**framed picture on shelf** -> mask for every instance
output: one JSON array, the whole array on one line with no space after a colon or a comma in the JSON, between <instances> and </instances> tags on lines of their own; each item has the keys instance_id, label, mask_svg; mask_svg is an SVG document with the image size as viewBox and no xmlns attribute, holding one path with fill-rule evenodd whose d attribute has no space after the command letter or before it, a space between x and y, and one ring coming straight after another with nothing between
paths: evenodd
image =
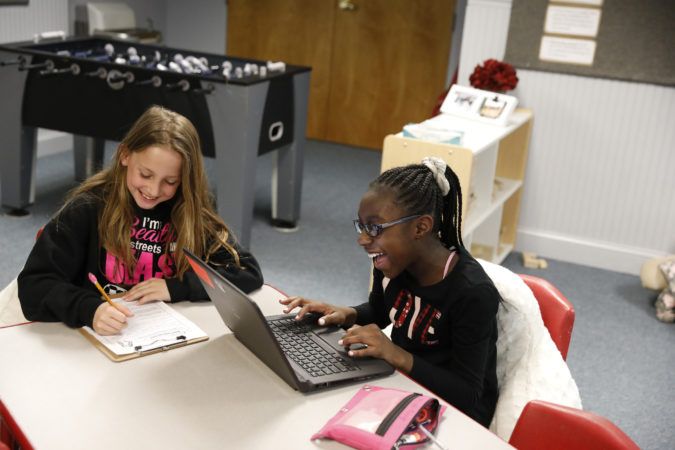
<instances>
[{"instance_id":1,"label":"framed picture on shelf","mask_svg":"<svg viewBox=\"0 0 675 450\"><path fill-rule=\"evenodd\" d=\"M503 126L507 125L509 117L517 105L518 101L516 97L494 92L476 89L471 87L453 85L445 99L441 108L441 112L447 114L451 114Z\"/></svg>"},{"instance_id":2,"label":"framed picture on shelf","mask_svg":"<svg viewBox=\"0 0 675 450\"><path fill-rule=\"evenodd\" d=\"M479 96L474 93L469 93L458 90L453 93L451 92L452 95L451 100L455 109L468 112L476 112L480 106Z\"/></svg>"}]
</instances>

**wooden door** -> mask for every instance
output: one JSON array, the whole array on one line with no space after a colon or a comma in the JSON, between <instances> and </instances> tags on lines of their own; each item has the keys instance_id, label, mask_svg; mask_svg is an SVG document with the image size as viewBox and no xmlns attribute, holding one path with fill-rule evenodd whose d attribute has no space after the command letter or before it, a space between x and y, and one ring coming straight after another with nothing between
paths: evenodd
<instances>
[{"instance_id":1,"label":"wooden door","mask_svg":"<svg viewBox=\"0 0 675 450\"><path fill-rule=\"evenodd\" d=\"M312 66L307 124L307 137L317 139L325 139L325 112L329 91L331 50L335 9L333 0L228 0L227 55L267 60L282 61L290 64Z\"/></svg>"},{"instance_id":2,"label":"wooden door","mask_svg":"<svg viewBox=\"0 0 675 450\"><path fill-rule=\"evenodd\" d=\"M331 88L328 103L326 140L381 149L385 135L398 132L408 122L418 122L429 117L438 96L444 90L448 63L454 2L449 0L353 0L356 10L338 10L335 21Z\"/></svg>"},{"instance_id":3,"label":"wooden door","mask_svg":"<svg viewBox=\"0 0 675 450\"><path fill-rule=\"evenodd\" d=\"M454 0L228 0L228 55L277 60L312 66L307 137L381 150L384 136L397 132L408 122L418 122L429 117L438 96L444 89L451 41Z\"/></svg>"}]
</instances>

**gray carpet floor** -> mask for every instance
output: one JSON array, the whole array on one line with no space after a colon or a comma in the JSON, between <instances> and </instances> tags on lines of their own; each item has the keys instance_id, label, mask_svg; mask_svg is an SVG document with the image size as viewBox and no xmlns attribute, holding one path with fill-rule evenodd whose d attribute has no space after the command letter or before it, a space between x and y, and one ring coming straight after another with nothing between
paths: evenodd
<instances>
[{"instance_id":1,"label":"gray carpet floor","mask_svg":"<svg viewBox=\"0 0 675 450\"><path fill-rule=\"evenodd\" d=\"M549 269L528 270L522 266L520 254L514 252L503 262L504 266L518 273L530 273L548 279L562 291L575 306L576 318L568 359L568 364L581 392L584 408L607 417L621 428L643 449L675 449L675 428L672 423L675 400L674 387L675 374L675 325L664 324L655 319L652 303L657 293L642 288L638 277L548 259ZM358 204L369 183L379 172L380 154L376 152L309 140L306 151L301 220L298 232L281 233L268 225L271 208L270 181L273 159L269 154L259 158L251 249L261 264L266 281L290 295L300 295L346 305L361 302L367 298L370 262L358 245L351 221L355 217ZM39 158L37 170L36 202L28 217L12 217L3 212L0 216L0 286L4 286L18 274L32 245L37 230L59 206L65 193L74 186L72 154L68 152ZM213 175L211 161L207 159L207 170ZM107 154L113 150L109 144Z\"/></svg>"}]
</instances>

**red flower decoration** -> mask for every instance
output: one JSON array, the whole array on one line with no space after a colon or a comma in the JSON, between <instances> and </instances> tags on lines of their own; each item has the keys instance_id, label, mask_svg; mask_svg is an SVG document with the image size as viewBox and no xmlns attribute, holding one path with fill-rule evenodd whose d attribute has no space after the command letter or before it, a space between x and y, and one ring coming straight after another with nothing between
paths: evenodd
<instances>
[{"instance_id":1,"label":"red flower decoration","mask_svg":"<svg viewBox=\"0 0 675 450\"><path fill-rule=\"evenodd\" d=\"M503 92L514 89L517 85L518 81L515 70L511 64L498 61L494 59L488 59L483 62L483 65L477 65L469 78L471 86L478 89L487 90L497 92Z\"/></svg>"}]
</instances>

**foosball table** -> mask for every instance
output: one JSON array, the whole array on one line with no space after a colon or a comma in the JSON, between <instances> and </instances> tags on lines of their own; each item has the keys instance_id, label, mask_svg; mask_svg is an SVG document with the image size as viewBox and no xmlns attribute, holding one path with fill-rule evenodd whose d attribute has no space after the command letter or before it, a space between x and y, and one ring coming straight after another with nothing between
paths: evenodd
<instances>
[{"instance_id":1,"label":"foosball table","mask_svg":"<svg viewBox=\"0 0 675 450\"><path fill-rule=\"evenodd\" d=\"M215 158L217 210L236 234L242 246L250 246L257 156L275 151L276 160L272 183L272 224L293 229L299 219L310 68L276 62L245 59L111 39L89 38L65 38L54 41L26 42L0 45L0 202L14 214L23 214L34 201L37 129L46 128L70 133L74 135L75 177L80 180L102 167L105 140L119 141L139 116L151 105L160 105L184 115L192 121L200 135L204 156Z\"/></svg>"}]
</instances>

